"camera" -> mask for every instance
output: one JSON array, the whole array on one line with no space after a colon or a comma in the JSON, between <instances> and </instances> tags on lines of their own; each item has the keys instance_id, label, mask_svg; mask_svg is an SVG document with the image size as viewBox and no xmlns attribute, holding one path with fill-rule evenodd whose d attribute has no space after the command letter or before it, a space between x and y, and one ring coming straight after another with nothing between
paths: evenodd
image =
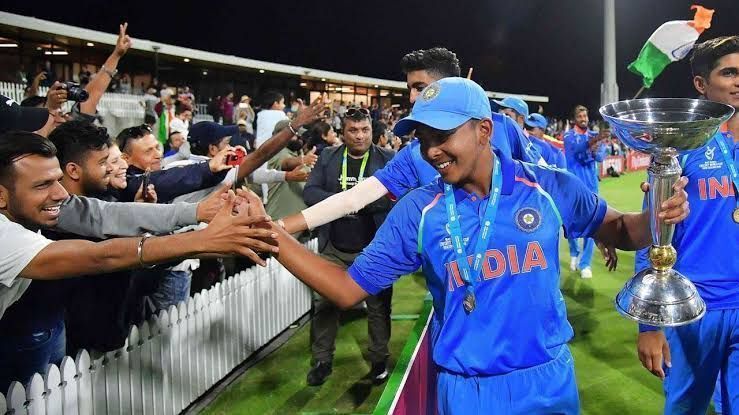
<instances>
[{"instance_id":1,"label":"camera","mask_svg":"<svg viewBox=\"0 0 739 415\"><path fill-rule=\"evenodd\" d=\"M62 87L67 90L67 99L70 101L85 102L89 97L89 93L85 90L79 84L72 82L63 82Z\"/></svg>"}]
</instances>

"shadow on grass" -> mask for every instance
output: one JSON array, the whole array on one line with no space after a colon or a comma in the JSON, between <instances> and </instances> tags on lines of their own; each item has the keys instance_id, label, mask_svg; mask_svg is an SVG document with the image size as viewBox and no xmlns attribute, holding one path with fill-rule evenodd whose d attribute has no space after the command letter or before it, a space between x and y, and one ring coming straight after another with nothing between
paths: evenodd
<instances>
[{"instance_id":1,"label":"shadow on grass","mask_svg":"<svg viewBox=\"0 0 739 415\"><path fill-rule=\"evenodd\" d=\"M619 373L645 388L658 394L662 393L661 385L650 381L649 376L639 376L634 369L634 363L640 364L635 354L636 330L635 326L633 341L624 341L623 337L617 336L610 337L606 335L615 328L608 325L602 328L603 324L623 324L614 308L603 310L602 304L613 304L613 299L593 288L592 280L582 280L577 273L566 271L567 275L563 275L561 289L568 307L568 318L573 328L575 335L570 344L576 346L601 363L606 365L612 370ZM626 413L633 409L633 404L615 399L608 399L603 408L607 408L609 414ZM588 399L588 389L583 389L581 400ZM595 372L594 378L601 375ZM599 395L597 399L604 398Z\"/></svg>"},{"instance_id":2,"label":"shadow on grass","mask_svg":"<svg viewBox=\"0 0 739 415\"><path fill-rule=\"evenodd\" d=\"M567 299L572 300L576 302L587 309L592 310L595 303L595 291L591 285L579 278L576 273L567 271L568 273L563 280L561 286L561 290Z\"/></svg>"},{"instance_id":3,"label":"shadow on grass","mask_svg":"<svg viewBox=\"0 0 739 415\"><path fill-rule=\"evenodd\" d=\"M369 379L364 378L356 382L341 396L336 400L337 404L344 401L349 400L352 402L355 408L363 405L372 392L374 386Z\"/></svg>"}]
</instances>

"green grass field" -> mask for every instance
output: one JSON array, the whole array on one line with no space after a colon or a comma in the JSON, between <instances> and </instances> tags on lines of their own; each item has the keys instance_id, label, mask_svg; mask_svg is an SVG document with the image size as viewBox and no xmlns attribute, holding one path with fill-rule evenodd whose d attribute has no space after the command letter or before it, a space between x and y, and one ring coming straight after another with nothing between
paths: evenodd
<instances>
[{"instance_id":1,"label":"green grass field","mask_svg":"<svg viewBox=\"0 0 739 415\"><path fill-rule=\"evenodd\" d=\"M562 272L562 290L567 302L570 321L575 331L575 336L570 344L574 355L583 414L599 415L612 414L660 414L663 403L661 382L642 367L636 355L636 324L621 317L613 308L613 298L633 272L634 253L619 252L619 268L610 274L604 267L602 258L593 258L593 280L581 280L578 273L570 272L567 243L563 240L560 246L560 264ZM362 379L370 368L362 356L367 346L366 319L355 313L348 316L339 333L333 374L327 383L317 388L305 386L305 376L309 368L309 329L304 327L280 349L248 371L225 391L204 413L209 414L370 414L382 393L382 387L373 387ZM601 193L611 205L620 210L640 210L642 197L638 187L645 176L641 171L615 179L606 179L601 184ZM414 275L402 278L395 287L393 302L393 315L417 314L421 311L426 286L421 276ZM391 365L395 363L415 320L393 320L393 333L391 343Z\"/></svg>"}]
</instances>

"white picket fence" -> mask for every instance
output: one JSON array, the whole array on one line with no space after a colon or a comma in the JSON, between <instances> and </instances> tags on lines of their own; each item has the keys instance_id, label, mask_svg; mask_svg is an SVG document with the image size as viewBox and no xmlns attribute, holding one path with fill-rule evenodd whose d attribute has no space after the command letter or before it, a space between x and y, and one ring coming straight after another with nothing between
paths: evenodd
<instances>
[{"instance_id":1,"label":"white picket fence","mask_svg":"<svg viewBox=\"0 0 739 415\"><path fill-rule=\"evenodd\" d=\"M103 117L103 124L112 136L117 135L121 130L125 128L142 124L144 120L145 107L142 95L137 95L114 93L105 93L99 102L97 106L98 113ZM0 94L13 99L19 103L23 100L25 85L16 83L0 82ZM46 96L49 87L40 87L38 93L41 96ZM68 101L64 106L65 112L70 111L73 103Z\"/></svg>"},{"instance_id":2,"label":"white picket fence","mask_svg":"<svg viewBox=\"0 0 739 415\"><path fill-rule=\"evenodd\" d=\"M161 313L155 318L132 329L125 346L93 361L84 349L75 358L65 357L59 367L50 364L47 373L34 375L27 389L19 382L12 382L6 398L0 393L0 414L57 415L84 415L123 414L158 415L179 413L242 362L311 309L311 291L272 258L266 268L256 267L243 271L208 290L204 290L188 300ZM311 251L317 251L317 240L305 244Z\"/></svg>"}]
</instances>

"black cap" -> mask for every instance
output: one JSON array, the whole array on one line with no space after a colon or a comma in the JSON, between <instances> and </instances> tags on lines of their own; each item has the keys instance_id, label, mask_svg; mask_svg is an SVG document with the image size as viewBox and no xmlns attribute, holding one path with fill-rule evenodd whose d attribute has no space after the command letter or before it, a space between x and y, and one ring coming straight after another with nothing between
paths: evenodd
<instances>
[{"instance_id":1,"label":"black cap","mask_svg":"<svg viewBox=\"0 0 739 415\"><path fill-rule=\"evenodd\" d=\"M0 134L12 130L18 130L32 132L39 130L46 125L50 114L46 108L41 108L23 107L10 98L0 95Z\"/></svg>"},{"instance_id":2,"label":"black cap","mask_svg":"<svg viewBox=\"0 0 739 415\"><path fill-rule=\"evenodd\" d=\"M227 136L239 135L238 125L224 126L215 122L201 121L191 126L188 136L188 140L192 143L197 143L201 145L205 148L211 144L217 144L222 139Z\"/></svg>"}]
</instances>

